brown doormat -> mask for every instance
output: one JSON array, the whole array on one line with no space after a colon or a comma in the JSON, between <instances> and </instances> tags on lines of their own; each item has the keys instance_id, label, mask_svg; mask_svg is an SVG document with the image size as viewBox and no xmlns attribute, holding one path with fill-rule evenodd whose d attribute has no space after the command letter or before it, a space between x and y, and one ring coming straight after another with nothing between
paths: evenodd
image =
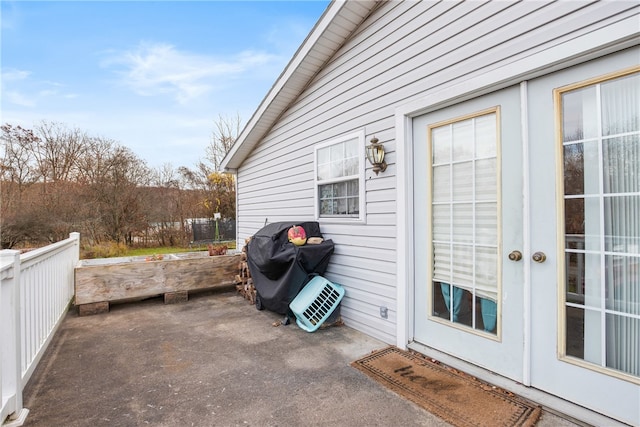
<instances>
[{"instance_id":1,"label":"brown doormat","mask_svg":"<svg viewBox=\"0 0 640 427\"><path fill-rule=\"evenodd\" d=\"M449 423L459 427L466 426L535 426L541 411L539 407L511 393L478 380L470 376L440 364L417 353L404 351L394 347L387 347L355 361L351 365L387 387Z\"/></svg>"}]
</instances>

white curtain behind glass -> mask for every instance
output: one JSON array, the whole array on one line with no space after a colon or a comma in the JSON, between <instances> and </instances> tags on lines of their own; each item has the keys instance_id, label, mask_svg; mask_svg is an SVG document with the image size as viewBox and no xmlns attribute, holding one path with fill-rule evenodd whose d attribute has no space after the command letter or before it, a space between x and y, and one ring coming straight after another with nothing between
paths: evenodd
<instances>
[{"instance_id":1,"label":"white curtain behind glass","mask_svg":"<svg viewBox=\"0 0 640 427\"><path fill-rule=\"evenodd\" d=\"M563 97L563 138L565 146L582 145L584 154L583 175L583 195L566 193L567 199L584 198L584 360L640 377L640 73L631 75L565 93ZM575 218L565 218L569 222Z\"/></svg>"},{"instance_id":2,"label":"white curtain behind glass","mask_svg":"<svg viewBox=\"0 0 640 427\"><path fill-rule=\"evenodd\" d=\"M606 365L640 377L640 73L602 84L600 88L601 100L603 144L603 186L605 241L605 296L607 313L606 324Z\"/></svg>"}]
</instances>

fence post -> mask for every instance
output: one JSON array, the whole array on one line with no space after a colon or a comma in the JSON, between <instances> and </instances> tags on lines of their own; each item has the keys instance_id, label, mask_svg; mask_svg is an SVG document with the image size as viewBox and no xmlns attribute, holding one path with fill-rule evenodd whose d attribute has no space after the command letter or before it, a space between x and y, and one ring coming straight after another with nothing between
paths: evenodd
<instances>
[{"instance_id":1,"label":"fence post","mask_svg":"<svg viewBox=\"0 0 640 427\"><path fill-rule=\"evenodd\" d=\"M28 412L23 406L21 360L21 333L20 310L20 252L16 250L1 250L0 255L0 264L3 268L11 264L6 274L0 282L0 339L3 349L0 353L1 384L0 388L2 401L0 423L3 423L6 416L11 420L17 420L16 425L21 425L20 419L24 420ZM6 401L4 396L9 397Z\"/></svg>"},{"instance_id":2,"label":"fence post","mask_svg":"<svg viewBox=\"0 0 640 427\"><path fill-rule=\"evenodd\" d=\"M75 287L74 282L75 272L74 272L80 258L80 232L72 232L69 234L69 238L75 240L74 245L74 249L73 258L74 264L72 270L72 279L70 282L70 287L68 296L71 300L75 295Z\"/></svg>"},{"instance_id":3,"label":"fence post","mask_svg":"<svg viewBox=\"0 0 640 427\"><path fill-rule=\"evenodd\" d=\"M69 238L75 240L75 249L74 256L76 261L79 260L80 246L80 233L78 232L72 232L69 234Z\"/></svg>"}]
</instances>

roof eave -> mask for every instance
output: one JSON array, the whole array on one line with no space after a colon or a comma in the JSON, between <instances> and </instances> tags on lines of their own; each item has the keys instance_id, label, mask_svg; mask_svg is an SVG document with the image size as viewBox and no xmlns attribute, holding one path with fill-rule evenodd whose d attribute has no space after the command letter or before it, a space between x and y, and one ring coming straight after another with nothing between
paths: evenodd
<instances>
[{"instance_id":1,"label":"roof eave","mask_svg":"<svg viewBox=\"0 0 640 427\"><path fill-rule=\"evenodd\" d=\"M227 171L237 170L256 145L272 127L281 115L302 92L335 52L369 14L376 4L376 0L352 2L345 0L333 0L313 28L271 88L241 132L235 143L221 162L221 169ZM337 18L348 13L349 19L340 20L340 32L330 31ZM354 18L354 9L345 7L349 3L357 3L358 7ZM309 56L313 52L313 59Z\"/></svg>"}]
</instances>

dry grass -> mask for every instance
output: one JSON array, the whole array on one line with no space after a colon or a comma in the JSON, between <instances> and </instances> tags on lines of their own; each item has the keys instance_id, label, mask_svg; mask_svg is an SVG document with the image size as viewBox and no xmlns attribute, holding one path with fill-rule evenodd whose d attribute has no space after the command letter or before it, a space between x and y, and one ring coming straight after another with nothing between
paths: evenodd
<instances>
[{"instance_id":1,"label":"dry grass","mask_svg":"<svg viewBox=\"0 0 640 427\"><path fill-rule=\"evenodd\" d=\"M130 256L143 256L187 252L208 251L208 245L204 244L196 246L186 247L177 247L173 246L159 247L142 247L130 248L123 244L111 243L107 243L84 248L82 248L80 256L81 259L104 258ZM235 242L221 242L220 245L224 245L231 249L235 249Z\"/></svg>"}]
</instances>

